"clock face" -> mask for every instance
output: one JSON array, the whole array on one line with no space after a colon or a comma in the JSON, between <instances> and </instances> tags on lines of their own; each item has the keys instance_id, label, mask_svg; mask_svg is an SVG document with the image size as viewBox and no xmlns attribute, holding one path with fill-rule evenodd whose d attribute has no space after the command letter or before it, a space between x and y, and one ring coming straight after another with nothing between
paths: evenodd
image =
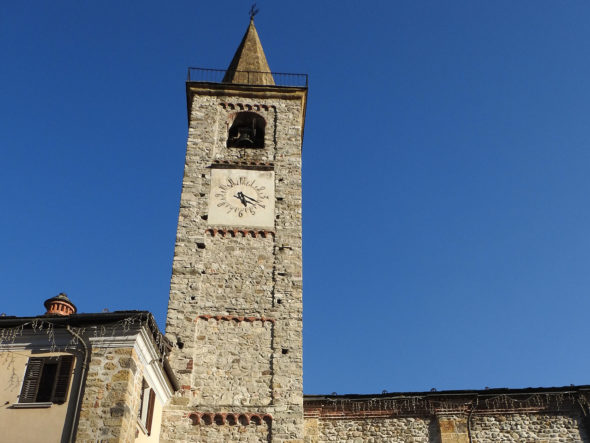
<instances>
[{"instance_id":1,"label":"clock face","mask_svg":"<svg viewBox=\"0 0 590 443\"><path fill-rule=\"evenodd\" d=\"M211 169L211 189L209 203L208 223L212 225L225 225L274 228L274 171L243 170L235 169Z\"/></svg>"}]
</instances>

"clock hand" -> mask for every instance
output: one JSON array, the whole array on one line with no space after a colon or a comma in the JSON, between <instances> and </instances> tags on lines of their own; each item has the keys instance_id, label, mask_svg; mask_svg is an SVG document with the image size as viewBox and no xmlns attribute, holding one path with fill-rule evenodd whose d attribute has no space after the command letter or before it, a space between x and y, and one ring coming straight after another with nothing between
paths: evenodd
<instances>
[{"instance_id":1,"label":"clock hand","mask_svg":"<svg viewBox=\"0 0 590 443\"><path fill-rule=\"evenodd\" d=\"M258 206L262 208L266 207L263 205L257 200L244 194L243 192L239 191L234 197L240 200L240 201L246 208L248 204L249 204L255 207Z\"/></svg>"},{"instance_id":2,"label":"clock hand","mask_svg":"<svg viewBox=\"0 0 590 443\"><path fill-rule=\"evenodd\" d=\"M259 203L258 202L258 201L253 198L248 196L244 194L242 195L251 202Z\"/></svg>"},{"instance_id":3,"label":"clock hand","mask_svg":"<svg viewBox=\"0 0 590 443\"><path fill-rule=\"evenodd\" d=\"M234 195L235 198L239 199L242 204L246 207L249 202L247 202L244 194L241 191Z\"/></svg>"},{"instance_id":4,"label":"clock hand","mask_svg":"<svg viewBox=\"0 0 590 443\"><path fill-rule=\"evenodd\" d=\"M264 209L265 207L264 205L257 200L244 194L243 193L244 198L249 200L247 202L251 204L251 205L255 207L257 206Z\"/></svg>"}]
</instances>

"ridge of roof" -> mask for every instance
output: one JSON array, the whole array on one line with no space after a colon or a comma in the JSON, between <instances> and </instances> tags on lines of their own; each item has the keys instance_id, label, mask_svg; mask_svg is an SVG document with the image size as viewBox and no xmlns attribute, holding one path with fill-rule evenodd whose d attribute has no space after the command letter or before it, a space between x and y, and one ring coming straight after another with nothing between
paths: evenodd
<instances>
[{"instance_id":1,"label":"ridge of roof","mask_svg":"<svg viewBox=\"0 0 590 443\"><path fill-rule=\"evenodd\" d=\"M590 385L569 385L571 386L551 387L504 388L471 389L469 390L452 390L412 392L390 392L379 394L344 394L340 395L336 394L321 395L316 395L304 394L304 401L308 402L326 400L357 400L361 401L365 400L384 399L398 397L433 397L456 396L494 396L504 394L509 394L513 395L517 394L528 395L532 393L571 393L583 391L590 391Z\"/></svg>"}]
</instances>

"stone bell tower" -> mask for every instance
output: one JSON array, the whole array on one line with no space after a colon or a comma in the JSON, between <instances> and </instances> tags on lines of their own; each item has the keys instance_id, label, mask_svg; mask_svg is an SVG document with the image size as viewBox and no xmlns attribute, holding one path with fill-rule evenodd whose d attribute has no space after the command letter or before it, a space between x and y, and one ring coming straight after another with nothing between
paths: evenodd
<instances>
[{"instance_id":1,"label":"stone bell tower","mask_svg":"<svg viewBox=\"0 0 590 443\"><path fill-rule=\"evenodd\" d=\"M307 76L271 73L252 18L249 26L227 70L221 71L191 68L186 86L189 121L188 138L166 328L167 336L176 343L169 360L183 388L163 413L161 441L248 442L303 442L302 341L302 225L301 202L301 152L307 93Z\"/></svg>"}]
</instances>

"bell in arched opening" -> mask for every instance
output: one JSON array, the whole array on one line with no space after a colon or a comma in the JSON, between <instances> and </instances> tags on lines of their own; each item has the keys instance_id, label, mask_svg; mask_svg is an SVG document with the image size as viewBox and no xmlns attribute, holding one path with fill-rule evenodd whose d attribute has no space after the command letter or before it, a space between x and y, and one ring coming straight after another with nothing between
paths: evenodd
<instances>
[{"instance_id":1,"label":"bell in arched opening","mask_svg":"<svg viewBox=\"0 0 590 443\"><path fill-rule=\"evenodd\" d=\"M248 148L264 148L264 138L266 122L263 117L253 112L238 112L235 116L229 130L227 142L227 147Z\"/></svg>"}]
</instances>

